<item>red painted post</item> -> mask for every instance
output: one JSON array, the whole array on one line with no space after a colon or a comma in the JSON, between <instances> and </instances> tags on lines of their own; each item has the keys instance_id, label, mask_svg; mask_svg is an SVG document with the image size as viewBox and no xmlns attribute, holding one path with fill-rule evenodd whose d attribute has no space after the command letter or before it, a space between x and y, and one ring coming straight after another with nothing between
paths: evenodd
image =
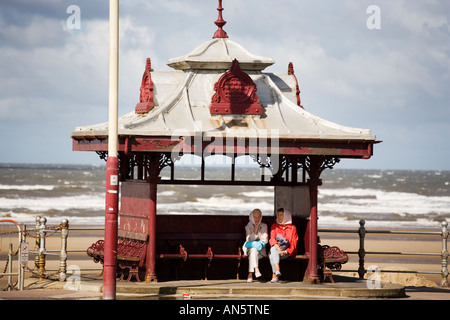
<instances>
[{"instance_id":1,"label":"red painted post","mask_svg":"<svg viewBox=\"0 0 450 320\"><path fill-rule=\"evenodd\" d=\"M145 282L156 282L157 280L155 269L156 253L156 218L157 196L157 186L159 178L159 172L158 168L159 164L159 154L152 154L150 162L150 205L148 225L149 243L147 247L146 270L146 275Z\"/></svg>"},{"instance_id":2,"label":"red painted post","mask_svg":"<svg viewBox=\"0 0 450 320\"><path fill-rule=\"evenodd\" d=\"M116 276L117 254L118 212L119 172L118 157L108 157L107 161L106 176L106 190L105 213L105 231L104 254L103 288L103 295L104 299L115 299L116 295Z\"/></svg>"},{"instance_id":3,"label":"red painted post","mask_svg":"<svg viewBox=\"0 0 450 320\"><path fill-rule=\"evenodd\" d=\"M320 179L309 179L308 182L310 190L310 200L311 204L310 208L310 255L309 264L307 270L307 278L309 282L318 282L319 280L317 269L317 239L318 233L317 229L318 209L317 210L318 202L318 187L320 184Z\"/></svg>"},{"instance_id":4,"label":"red painted post","mask_svg":"<svg viewBox=\"0 0 450 320\"><path fill-rule=\"evenodd\" d=\"M310 227L310 232L309 247L310 257L308 265L305 276L307 282L315 283L319 282L318 271L317 273L318 233L317 223L318 219L318 187L322 182L320 178L322 161L321 159L315 157L311 157L308 170L309 177L308 182L310 194L310 215L309 219Z\"/></svg>"},{"instance_id":5,"label":"red painted post","mask_svg":"<svg viewBox=\"0 0 450 320\"><path fill-rule=\"evenodd\" d=\"M119 0L110 0L110 27L109 68L109 100L108 141L108 154L106 174L105 225L104 263L103 282L103 299L116 299L116 265L117 261L118 205L119 170L118 153L118 75L119 53Z\"/></svg>"}]
</instances>

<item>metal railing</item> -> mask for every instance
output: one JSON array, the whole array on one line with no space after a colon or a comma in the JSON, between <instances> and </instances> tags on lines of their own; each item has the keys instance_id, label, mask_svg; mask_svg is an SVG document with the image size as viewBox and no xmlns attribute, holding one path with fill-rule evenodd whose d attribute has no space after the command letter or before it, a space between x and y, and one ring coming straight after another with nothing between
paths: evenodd
<instances>
[{"instance_id":1,"label":"metal railing","mask_svg":"<svg viewBox=\"0 0 450 320\"><path fill-rule=\"evenodd\" d=\"M89 227L83 226L85 227L70 227L69 230L73 232L74 231L81 231L85 232L88 231L103 231L106 229L103 227ZM90 268L76 266L79 271L103 271L103 267L88 267ZM85 253L86 255L87 249L88 248L83 248L81 249L68 249L65 251L69 254L70 253Z\"/></svg>"},{"instance_id":2,"label":"metal railing","mask_svg":"<svg viewBox=\"0 0 450 320\"><path fill-rule=\"evenodd\" d=\"M9 219L0 219L0 224L4 224L6 223L15 225L13 227L18 229L16 231L1 233L0 236L17 234L18 238L17 246L17 250L14 254L14 247L13 243L9 242L8 245L8 256L5 268L1 274L0 272L0 278L4 276L8 276L7 286L6 290L9 291L15 286L12 282L12 277L17 275L18 279L18 286L19 290L23 290L24 268L24 264L22 260L22 253L23 245L22 247L23 234L22 230L20 226L16 221ZM17 272L13 272L13 259L14 255L18 257L18 268Z\"/></svg>"},{"instance_id":3,"label":"metal railing","mask_svg":"<svg viewBox=\"0 0 450 320\"><path fill-rule=\"evenodd\" d=\"M441 226L441 231L412 231L390 230L367 230L365 227L365 220L361 219L359 222L360 226L359 229L318 229L318 232L329 233L357 233L359 237L359 247L358 251L344 251L348 254L353 254L358 255L359 266L358 270L338 270L341 272L358 272L359 277L362 279L366 273L374 271L370 269L368 271L365 267L365 261L366 255L407 255L430 256L439 256L441 259L441 272L425 271L403 270L377 270L381 272L404 273L441 274L441 280L440 285L443 287L449 287L448 278L448 254L447 242L449 233L447 220L442 221ZM367 233L376 234L407 235L431 235L440 236L442 240L442 249L440 253L416 252L371 251L365 251L365 238Z\"/></svg>"},{"instance_id":4,"label":"metal railing","mask_svg":"<svg viewBox=\"0 0 450 320\"><path fill-rule=\"evenodd\" d=\"M104 230L104 228L85 227L83 228L70 228L68 219L63 219L58 226L49 227L46 225L47 219L44 217L36 217L36 239L35 250L29 252L35 254L35 269L30 271L37 275L41 281L45 278L56 278L60 281L65 281L67 278L67 272L68 270L67 265L68 255L71 253L79 253L86 252L86 249L67 249L67 242L69 231L73 231ZM46 250L46 238L54 234L59 231L60 232L61 242L61 250ZM59 256L59 268L54 269L46 268L46 256L48 255ZM103 268L81 268L77 266L77 270L92 271L99 270L103 270ZM25 235L30 235L30 232L25 232Z\"/></svg>"},{"instance_id":5,"label":"metal railing","mask_svg":"<svg viewBox=\"0 0 450 320\"><path fill-rule=\"evenodd\" d=\"M448 287L448 253L447 242L449 233L447 221L442 221L441 226L441 231L411 231L389 230L367 230L365 227L365 220L359 220L359 229L318 229L318 233L354 234L358 234L359 238L359 247L358 251L349 251L343 250L348 254L357 255L359 266L357 270L338 270L341 272L357 272L360 278L364 278L364 275L373 271L365 268L365 259L367 255L408 255L439 256L441 259L441 272L405 270L378 270L382 272L410 273L441 274L441 280L440 285L443 287ZM0 273L0 276L5 275L11 276L15 275L19 275L19 288L23 290L23 275L25 271L29 271L38 276L40 280L50 277L55 277L60 281L65 281L67 278L67 261L69 253L81 253L86 252L86 248L80 249L67 249L67 242L69 231L103 231L104 227L81 227L69 228L69 223L67 219L63 219L59 225L51 227L46 226L46 217L36 217L36 225L34 230L27 230L25 224L21 227L14 221L18 229L19 244L18 248L19 260L19 271L13 274L12 269L5 273ZM442 241L442 249L440 253L434 252L433 253L421 252L365 251L366 234L416 235L429 235L440 236ZM26 243L27 236L35 239L35 248L28 253L35 253L35 268L32 270L22 263L21 243ZM46 238L53 235L60 231L61 243L61 250L46 250ZM47 255L54 255L59 256L59 268L55 269L45 269ZM100 266L99 268L76 268L79 270L87 271L104 270ZM7 221L12 223L12 220L4 219L0 219L0 222ZM10 248L11 256L13 250Z\"/></svg>"},{"instance_id":6,"label":"metal railing","mask_svg":"<svg viewBox=\"0 0 450 320\"><path fill-rule=\"evenodd\" d=\"M27 225L20 225L16 221L9 219L0 219L0 223L12 223L18 229L6 232L0 232L1 237L9 236L18 237L16 253L14 247L13 243L9 242L8 255L4 272L0 273L0 278L4 276L8 276L8 281L6 290L11 290L16 286L12 282L12 276L18 276L18 290L24 290L24 276L25 272L30 272L41 281L47 278L62 281L66 281L68 269L67 266L68 254L86 252L86 249L68 249L67 244L69 229L69 220L63 219L59 225L51 226L47 226L47 218L38 216L34 227L27 227ZM60 250L47 250L46 246L47 238L56 234L60 233ZM47 256L55 256L59 257L59 268L46 268ZM16 255L18 258L18 272L12 272L13 259ZM29 259L29 254L34 254L34 268L28 265ZM104 230L104 228L73 228L70 230ZM84 270L103 270L103 268L85 268ZM34 249L32 243L34 241ZM76 269L81 270L81 268Z\"/></svg>"},{"instance_id":7,"label":"metal railing","mask_svg":"<svg viewBox=\"0 0 450 320\"><path fill-rule=\"evenodd\" d=\"M27 267L27 270L38 276L40 281L44 280L47 277L57 277L60 281L64 281L66 278L67 264L67 246L68 230L69 224L67 219L63 219L59 225L49 227L46 225L47 219L44 217L37 217L36 220L35 229L27 229L26 224L24 227L24 240L26 243L27 237L35 238L35 243L34 250L30 250L29 253L35 254L34 264L35 268L31 269ZM61 243L61 250L46 250L46 239L58 232L60 233ZM59 269L46 269L46 256L49 255L59 256ZM54 271L54 273L50 273L50 271Z\"/></svg>"}]
</instances>

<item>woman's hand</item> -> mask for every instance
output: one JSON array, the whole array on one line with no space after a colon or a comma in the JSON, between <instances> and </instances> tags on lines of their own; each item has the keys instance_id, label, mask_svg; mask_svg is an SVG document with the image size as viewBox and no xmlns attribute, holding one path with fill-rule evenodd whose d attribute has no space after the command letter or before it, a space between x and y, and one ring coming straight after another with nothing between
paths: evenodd
<instances>
[{"instance_id":1,"label":"woman's hand","mask_svg":"<svg viewBox=\"0 0 450 320\"><path fill-rule=\"evenodd\" d=\"M281 249L278 244L275 244L275 247L281 257L282 256L284 255L283 252L285 251L281 250Z\"/></svg>"},{"instance_id":2,"label":"woman's hand","mask_svg":"<svg viewBox=\"0 0 450 320\"><path fill-rule=\"evenodd\" d=\"M289 254L287 252L286 250L282 250L277 243L276 245L275 243L275 248L276 248L280 256L284 256Z\"/></svg>"}]
</instances>

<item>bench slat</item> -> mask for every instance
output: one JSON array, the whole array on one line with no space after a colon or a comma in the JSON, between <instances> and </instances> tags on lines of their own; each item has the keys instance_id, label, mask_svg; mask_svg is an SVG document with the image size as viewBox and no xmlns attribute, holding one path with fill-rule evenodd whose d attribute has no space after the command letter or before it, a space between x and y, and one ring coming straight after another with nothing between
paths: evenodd
<instances>
[{"instance_id":1,"label":"bench slat","mask_svg":"<svg viewBox=\"0 0 450 320\"><path fill-rule=\"evenodd\" d=\"M119 260L126 261L132 261L139 262L140 260L140 258L139 257L131 256L127 256L117 255L117 259Z\"/></svg>"},{"instance_id":2,"label":"bench slat","mask_svg":"<svg viewBox=\"0 0 450 320\"><path fill-rule=\"evenodd\" d=\"M156 239L165 240L245 240L245 235L241 233L172 233L156 232Z\"/></svg>"},{"instance_id":3,"label":"bench slat","mask_svg":"<svg viewBox=\"0 0 450 320\"><path fill-rule=\"evenodd\" d=\"M147 241L148 237L148 234L144 234L140 233L127 231L123 230L118 230L118 237L122 238L133 239L131 240Z\"/></svg>"}]
</instances>

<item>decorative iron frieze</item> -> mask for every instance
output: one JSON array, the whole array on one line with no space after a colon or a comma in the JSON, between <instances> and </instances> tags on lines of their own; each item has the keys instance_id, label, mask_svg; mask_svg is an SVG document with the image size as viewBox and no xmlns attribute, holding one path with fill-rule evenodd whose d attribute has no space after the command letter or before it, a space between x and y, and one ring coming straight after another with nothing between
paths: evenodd
<instances>
[{"instance_id":1,"label":"decorative iron frieze","mask_svg":"<svg viewBox=\"0 0 450 320\"><path fill-rule=\"evenodd\" d=\"M340 162L340 159L335 157L329 156L308 156L303 159L302 167L308 172L310 179L319 179L322 172L326 169L333 169L335 164Z\"/></svg>"},{"instance_id":2,"label":"decorative iron frieze","mask_svg":"<svg viewBox=\"0 0 450 320\"><path fill-rule=\"evenodd\" d=\"M108 156L108 152L106 151L96 151L96 152L100 159L104 160L106 161Z\"/></svg>"}]
</instances>

